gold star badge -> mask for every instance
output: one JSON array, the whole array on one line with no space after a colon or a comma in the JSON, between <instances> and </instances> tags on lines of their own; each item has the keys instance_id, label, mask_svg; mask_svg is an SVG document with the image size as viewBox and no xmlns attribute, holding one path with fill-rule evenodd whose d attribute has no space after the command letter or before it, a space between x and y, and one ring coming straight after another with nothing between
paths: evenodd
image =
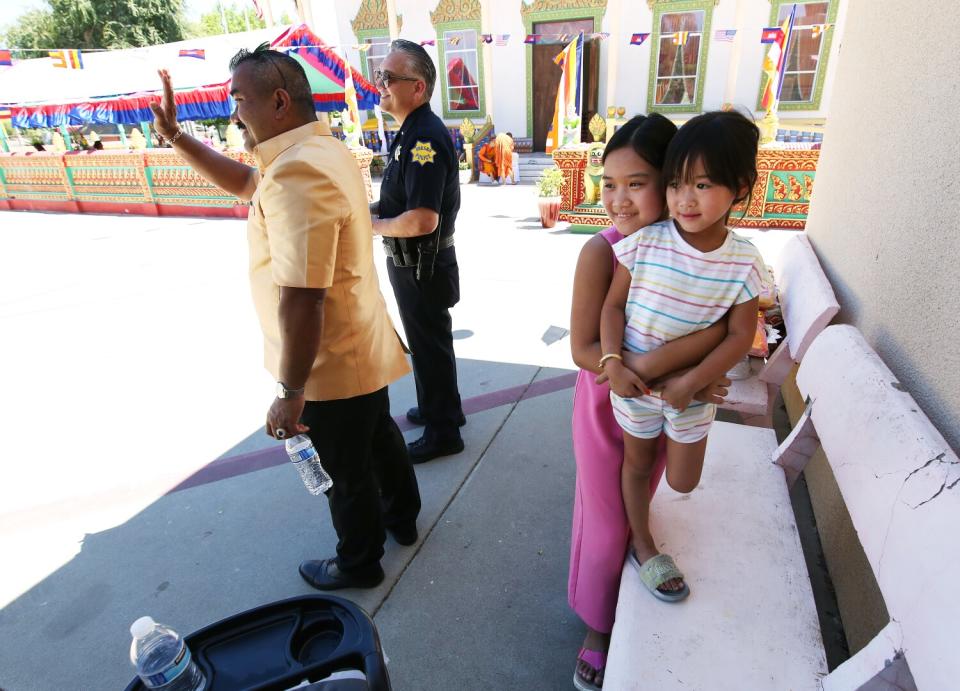
<instances>
[{"instance_id":1,"label":"gold star badge","mask_svg":"<svg viewBox=\"0 0 960 691\"><path fill-rule=\"evenodd\" d=\"M422 166L434 162L434 158L437 152L433 149L431 142L416 141L417 142L411 151L412 160Z\"/></svg>"}]
</instances>

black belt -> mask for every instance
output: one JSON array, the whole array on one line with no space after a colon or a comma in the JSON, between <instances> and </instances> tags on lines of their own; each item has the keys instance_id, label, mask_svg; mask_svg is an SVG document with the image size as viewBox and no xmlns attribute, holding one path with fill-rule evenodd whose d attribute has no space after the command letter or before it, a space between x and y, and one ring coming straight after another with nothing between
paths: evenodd
<instances>
[{"instance_id":1,"label":"black belt","mask_svg":"<svg viewBox=\"0 0 960 691\"><path fill-rule=\"evenodd\" d=\"M441 237L438 243L437 251L444 249L454 246L454 237L452 234L445 237Z\"/></svg>"}]
</instances>

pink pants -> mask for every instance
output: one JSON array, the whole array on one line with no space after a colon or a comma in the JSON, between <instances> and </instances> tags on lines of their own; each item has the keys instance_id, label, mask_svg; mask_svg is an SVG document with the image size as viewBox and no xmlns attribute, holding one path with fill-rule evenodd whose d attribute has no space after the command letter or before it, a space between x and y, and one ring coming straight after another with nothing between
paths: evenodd
<instances>
[{"instance_id":1,"label":"pink pants","mask_svg":"<svg viewBox=\"0 0 960 691\"><path fill-rule=\"evenodd\" d=\"M568 588L568 600L571 607L589 627L602 633L611 633L615 615L621 574L630 536L630 529L624 507L621 486L621 472L623 460L623 433L613 415L609 386L595 384L595 373L580 370L576 384L572 418L573 445L577 469ZM665 442L662 435L658 458L651 480L651 497L655 491L665 469Z\"/></svg>"}]
</instances>

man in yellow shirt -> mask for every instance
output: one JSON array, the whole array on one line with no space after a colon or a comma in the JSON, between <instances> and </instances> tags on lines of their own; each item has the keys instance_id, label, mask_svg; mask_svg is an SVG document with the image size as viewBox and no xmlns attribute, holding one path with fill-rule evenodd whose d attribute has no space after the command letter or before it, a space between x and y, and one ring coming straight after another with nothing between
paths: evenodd
<instances>
[{"instance_id":1,"label":"man in yellow shirt","mask_svg":"<svg viewBox=\"0 0 960 691\"><path fill-rule=\"evenodd\" d=\"M385 577L380 565L386 528L400 544L416 543L420 495L403 437L390 415L387 385L409 371L401 345L385 308L372 259L372 230L365 190L358 166L347 149L316 116L310 87L302 67L291 57L263 46L253 52L241 51L231 60L231 93L237 104L231 119L240 127L246 149L256 157L256 169L219 154L186 134L178 127L172 85L166 70L160 73L165 93L161 105L152 104L157 130L198 173L228 192L251 202L248 223L251 290L264 337L266 367L278 380L278 394L267 412L266 433L278 439L308 433L334 483L328 495L332 521L339 539L336 558L303 561L299 572L308 583L321 590L375 586Z\"/></svg>"}]
</instances>

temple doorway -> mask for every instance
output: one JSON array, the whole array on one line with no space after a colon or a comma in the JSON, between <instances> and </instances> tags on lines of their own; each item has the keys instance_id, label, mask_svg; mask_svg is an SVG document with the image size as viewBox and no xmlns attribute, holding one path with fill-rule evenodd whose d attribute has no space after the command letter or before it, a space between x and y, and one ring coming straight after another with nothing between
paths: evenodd
<instances>
[{"instance_id":1,"label":"temple doorway","mask_svg":"<svg viewBox=\"0 0 960 691\"><path fill-rule=\"evenodd\" d=\"M556 97L562 71L553 61L556 55L564 49L565 43L532 44L533 151L541 152L545 150L546 137L552 123ZM586 40L584 44L583 55L583 80L581 126L581 140L591 141L588 129L589 120L597 111L599 76L599 41ZM574 35L582 31L587 35L595 31L593 19L533 23L533 33L550 36L563 34Z\"/></svg>"}]
</instances>

